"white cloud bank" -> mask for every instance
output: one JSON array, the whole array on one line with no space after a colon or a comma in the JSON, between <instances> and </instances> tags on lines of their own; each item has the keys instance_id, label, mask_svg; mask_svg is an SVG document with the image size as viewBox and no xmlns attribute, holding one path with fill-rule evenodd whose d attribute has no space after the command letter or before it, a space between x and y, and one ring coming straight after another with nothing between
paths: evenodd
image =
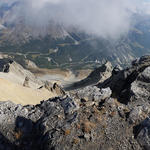
<instances>
[{"instance_id":1,"label":"white cloud bank","mask_svg":"<svg viewBox=\"0 0 150 150\"><path fill-rule=\"evenodd\" d=\"M145 4L140 0L19 0L19 4L15 11L14 15L17 17L24 16L25 18L25 22L31 25L37 25L43 27L43 26L47 26L51 20L53 20L57 23L61 23L65 26L77 26L79 29L84 31L90 34L94 34L98 36L100 36L104 38L117 38L124 34L128 32L132 23L132 14L138 11L143 9ZM8 2L16 1L14 0L0 0L0 4L1 4L5 1L5 3L10 3Z\"/></svg>"}]
</instances>

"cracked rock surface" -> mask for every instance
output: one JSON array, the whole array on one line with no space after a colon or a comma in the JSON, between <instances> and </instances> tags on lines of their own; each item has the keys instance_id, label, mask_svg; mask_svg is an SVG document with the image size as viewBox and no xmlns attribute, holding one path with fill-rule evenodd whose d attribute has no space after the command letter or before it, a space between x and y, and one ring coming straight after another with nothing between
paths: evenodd
<instances>
[{"instance_id":1,"label":"cracked rock surface","mask_svg":"<svg viewBox=\"0 0 150 150\"><path fill-rule=\"evenodd\" d=\"M150 93L149 86L150 68L149 70L150 62L150 56L145 56L133 62L131 67L124 70L117 69L110 78L101 83L97 86L88 86L84 88L72 91L66 95L66 93L61 97L57 97L43 101L37 105L28 105L24 106L15 104L10 101L4 102L0 102L0 150L144 150L150 150L150 103L149 99Z\"/></svg>"}]
</instances>

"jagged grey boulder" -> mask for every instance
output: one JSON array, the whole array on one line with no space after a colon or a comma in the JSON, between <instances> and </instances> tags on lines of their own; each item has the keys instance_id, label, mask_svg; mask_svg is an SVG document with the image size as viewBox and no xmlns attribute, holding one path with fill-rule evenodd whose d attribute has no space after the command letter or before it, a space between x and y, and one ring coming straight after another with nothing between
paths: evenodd
<instances>
[{"instance_id":1,"label":"jagged grey boulder","mask_svg":"<svg viewBox=\"0 0 150 150\"><path fill-rule=\"evenodd\" d=\"M0 102L0 113L1 111L0 120L0 149L3 150L9 149L10 150L53 150L51 149L60 150L79 150L77 149L95 150L99 149L104 150L114 149L131 150L142 150L136 140L131 138L133 135L132 128L129 128L128 124L120 115L118 111L119 103L117 104L116 100L112 98L106 99L99 107L93 106L89 106L89 107L77 105L74 100L68 97L64 98L57 97L43 102L35 106L31 105L25 106L17 105L10 102Z\"/></svg>"},{"instance_id":2,"label":"jagged grey boulder","mask_svg":"<svg viewBox=\"0 0 150 150\"><path fill-rule=\"evenodd\" d=\"M100 102L100 101L110 97L112 93L110 89L111 88L100 89L95 86L89 86L87 87L82 89L77 92L76 95L80 98L78 99L83 99L87 101L93 101L97 102L96 101Z\"/></svg>"},{"instance_id":3,"label":"jagged grey boulder","mask_svg":"<svg viewBox=\"0 0 150 150\"><path fill-rule=\"evenodd\" d=\"M150 118L148 118L144 120L141 124L139 129L140 131L137 136L137 140L144 150L149 150L150 148Z\"/></svg>"},{"instance_id":4,"label":"jagged grey boulder","mask_svg":"<svg viewBox=\"0 0 150 150\"><path fill-rule=\"evenodd\" d=\"M135 106L131 111L129 115L129 122L133 124L138 124L139 123L146 118L147 118L150 112L150 105L148 104L144 104L140 106Z\"/></svg>"},{"instance_id":5,"label":"jagged grey boulder","mask_svg":"<svg viewBox=\"0 0 150 150\"><path fill-rule=\"evenodd\" d=\"M147 67L142 73L138 75L137 79L131 84L131 93L133 96L132 95L132 100L141 99L141 101L149 101L150 89L150 67Z\"/></svg>"}]
</instances>

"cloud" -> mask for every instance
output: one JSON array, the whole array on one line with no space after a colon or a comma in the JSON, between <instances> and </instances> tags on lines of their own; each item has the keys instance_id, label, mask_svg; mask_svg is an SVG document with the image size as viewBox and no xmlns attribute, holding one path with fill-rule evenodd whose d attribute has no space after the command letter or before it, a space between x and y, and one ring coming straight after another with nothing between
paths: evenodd
<instances>
[{"instance_id":1,"label":"cloud","mask_svg":"<svg viewBox=\"0 0 150 150\"><path fill-rule=\"evenodd\" d=\"M128 32L131 26L132 22L132 14L136 13L140 8L141 10L141 3L142 5L142 9L144 5L141 1L143 0L86 0L19 0L19 4L18 6L13 13L14 16L15 14L15 18L22 16L24 17L26 24L42 27L42 28L48 26L48 25L51 21L55 21L57 23L62 24L66 27L75 26L81 30L89 34L93 34L105 38L110 38L114 39L118 38ZM5 3L12 3L12 0L6 0ZM0 5L3 1L5 0L0 0Z\"/></svg>"},{"instance_id":2,"label":"cloud","mask_svg":"<svg viewBox=\"0 0 150 150\"><path fill-rule=\"evenodd\" d=\"M145 8L140 11L144 11L144 13L149 14L150 14L150 0L146 0L148 1L143 2L143 8Z\"/></svg>"}]
</instances>

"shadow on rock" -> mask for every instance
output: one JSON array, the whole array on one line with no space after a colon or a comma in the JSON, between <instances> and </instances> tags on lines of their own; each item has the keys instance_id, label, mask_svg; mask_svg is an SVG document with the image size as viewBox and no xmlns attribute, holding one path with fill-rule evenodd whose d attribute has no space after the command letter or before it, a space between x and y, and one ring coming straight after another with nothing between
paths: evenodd
<instances>
[{"instance_id":1,"label":"shadow on rock","mask_svg":"<svg viewBox=\"0 0 150 150\"><path fill-rule=\"evenodd\" d=\"M5 137L1 132L0 135L0 150L42 150L46 149L47 141L47 136L46 132L44 135L44 131L45 127L37 122L33 122L32 120L24 118L25 117L18 116L16 119L15 124L15 128L13 132L14 132L14 141L12 144L9 140L8 141L9 137Z\"/></svg>"},{"instance_id":2,"label":"shadow on rock","mask_svg":"<svg viewBox=\"0 0 150 150\"><path fill-rule=\"evenodd\" d=\"M16 145L11 143L1 132L0 134L0 150L16 150L17 148L17 146Z\"/></svg>"},{"instance_id":3,"label":"shadow on rock","mask_svg":"<svg viewBox=\"0 0 150 150\"><path fill-rule=\"evenodd\" d=\"M134 135L135 137L142 148L144 150L150 150L150 119L149 117L147 118L138 125L133 128L134 130L133 129Z\"/></svg>"}]
</instances>

